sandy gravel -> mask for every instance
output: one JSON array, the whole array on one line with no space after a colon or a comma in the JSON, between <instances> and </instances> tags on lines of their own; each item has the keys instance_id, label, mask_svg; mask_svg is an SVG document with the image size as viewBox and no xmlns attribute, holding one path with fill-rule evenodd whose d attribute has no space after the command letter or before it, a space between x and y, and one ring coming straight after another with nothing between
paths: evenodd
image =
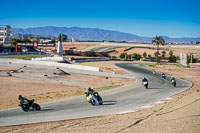
<instances>
[{"instance_id":1,"label":"sandy gravel","mask_svg":"<svg viewBox=\"0 0 200 133\"><path fill-rule=\"evenodd\" d=\"M32 66L28 66L24 67L23 65L17 67L11 64L7 65L9 66L3 65L0 66L0 95L1 93L0 102L0 109L6 109L12 107L16 107L19 103L18 99L18 95L20 94L30 99L35 99L37 103L44 102L65 98L73 96L84 95L84 93L88 87L94 88L98 91L102 91L108 87L112 88L122 86L134 82L134 80L132 79L113 78L109 77L104 77L88 75L71 73L67 73L61 69L41 67L40 68ZM9 76L9 74L12 75L13 76ZM12 70L13 72L9 72Z\"/></svg>"}]
</instances>

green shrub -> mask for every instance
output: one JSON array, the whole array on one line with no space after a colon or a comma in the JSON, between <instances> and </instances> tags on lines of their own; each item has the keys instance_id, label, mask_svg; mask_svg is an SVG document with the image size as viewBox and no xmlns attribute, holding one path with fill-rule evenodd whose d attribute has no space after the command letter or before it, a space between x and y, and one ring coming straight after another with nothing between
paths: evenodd
<instances>
[{"instance_id":1,"label":"green shrub","mask_svg":"<svg viewBox=\"0 0 200 133\"><path fill-rule=\"evenodd\" d=\"M83 51L83 56L92 57L96 57L96 53L93 51L85 51L84 53Z\"/></svg>"},{"instance_id":2,"label":"green shrub","mask_svg":"<svg viewBox=\"0 0 200 133\"><path fill-rule=\"evenodd\" d=\"M173 55L169 57L168 61L172 63L172 62L176 63L177 57Z\"/></svg>"},{"instance_id":3,"label":"green shrub","mask_svg":"<svg viewBox=\"0 0 200 133\"><path fill-rule=\"evenodd\" d=\"M139 60L141 59L141 55L137 53L133 53L135 54L132 54L132 57L137 59L138 60Z\"/></svg>"},{"instance_id":4,"label":"green shrub","mask_svg":"<svg viewBox=\"0 0 200 133\"><path fill-rule=\"evenodd\" d=\"M124 59L127 58L127 53L123 53L120 55L120 59Z\"/></svg>"},{"instance_id":5,"label":"green shrub","mask_svg":"<svg viewBox=\"0 0 200 133\"><path fill-rule=\"evenodd\" d=\"M112 56L111 59L116 59L116 56Z\"/></svg>"}]
</instances>

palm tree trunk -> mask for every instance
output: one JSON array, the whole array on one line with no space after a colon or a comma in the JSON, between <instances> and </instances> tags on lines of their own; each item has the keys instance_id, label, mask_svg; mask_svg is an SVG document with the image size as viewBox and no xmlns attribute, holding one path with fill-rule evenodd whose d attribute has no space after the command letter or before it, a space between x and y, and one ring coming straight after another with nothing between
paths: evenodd
<instances>
[{"instance_id":1,"label":"palm tree trunk","mask_svg":"<svg viewBox=\"0 0 200 133\"><path fill-rule=\"evenodd\" d=\"M156 61L158 64L158 57L159 47L159 43L157 46L157 52Z\"/></svg>"}]
</instances>

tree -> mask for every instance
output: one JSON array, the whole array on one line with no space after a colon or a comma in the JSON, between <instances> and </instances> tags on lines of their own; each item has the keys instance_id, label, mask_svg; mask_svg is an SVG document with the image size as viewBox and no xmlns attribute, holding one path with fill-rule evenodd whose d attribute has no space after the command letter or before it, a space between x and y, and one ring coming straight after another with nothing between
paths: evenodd
<instances>
[{"instance_id":1,"label":"tree","mask_svg":"<svg viewBox=\"0 0 200 133\"><path fill-rule=\"evenodd\" d=\"M17 43L19 43L23 41L21 39L13 38L12 39L12 47L15 47Z\"/></svg>"},{"instance_id":2,"label":"tree","mask_svg":"<svg viewBox=\"0 0 200 133\"><path fill-rule=\"evenodd\" d=\"M145 51L143 54L144 59L145 58L147 57L147 53Z\"/></svg>"},{"instance_id":3,"label":"tree","mask_svg":"<svg viewBox=\"0 0 200 133\"><path fill-rule=\"evenodd\" d=\"M126 59L127 55L127 53L123 53L120 55L120 59Z\"/></svg>"},{"instance_id":4,"label":"tree","mask_svg":"<svg viewBox=\"0 0 200 133\"><path fill-rule=\"evenodd\" d=\"M160 54L158 51L154 53L155 57L156 57L156 61L159 62L160 62L160 58L158 58Z\"/></svg>"},{"instance_id":5,"label":"tree","mask_svg":"<svg viewBox=\"0 0 200 133\"><path fill-rule=\"evenodd\" d=\"M165 57L166 53L165 51L160 52L162 53L162 57Z\"/></svg>"},{"instance_id":6,"label":"tree","mask_svg":"<svg viewBox=\"0 0 200 133\"><path fill-rule=\"evenodd\" d=\"M170 51L169 54L171 56L173 56L173 51Z\"/></svg>"},{"instance_id":7,"label":"tree","mask_svg":"<svg viewBox=\"0 0 200 133\"><path fill-rule=\"evenodd\" d=\"M152 56L149 54L148 53L148 57L150 60Z\"/></svg>"},{"instance_id":8,"label":"tree","mask_svg":"<svg viewBox=\"0 0 200 133\"><path fill-rule=\"evenodd\" d=\"M25 38L21 41L25 43L30 43L32 41L27 38Z\"/></svg>"},{"instance_id":9,"label":"tree","mask_svg":"<svg viewBox=\"0 0 200 133\"><path fill-rule=\"evenodd\" d=\"M159 52L155 52L154 54L156 58L161 54Z\"/></svg>"},{"instance_id":10,"label":"tree","mask_svg":"<svg viewBox=\"0 0 200 133\"><path fill-rule=\"evenodd\" d=\"M140 60L141 56L141 55L137 53L133 53L132 56L133 57L138 60Z\"/></svg>"},{"instance_id":11,"label":"tree","mask_svg":"<svg viewBox=\"0 0 200 133\"><path fill-rule=\"evenodd\" d=\"M156 45L157 47L157 53L159 53L159 45L165 45L165 43L164 39L160 36L156 36L154 39L155 40L152 40L153 45ZM158 57L157 55L156 60L158 63Z\"/></svg>"}]
</instances>

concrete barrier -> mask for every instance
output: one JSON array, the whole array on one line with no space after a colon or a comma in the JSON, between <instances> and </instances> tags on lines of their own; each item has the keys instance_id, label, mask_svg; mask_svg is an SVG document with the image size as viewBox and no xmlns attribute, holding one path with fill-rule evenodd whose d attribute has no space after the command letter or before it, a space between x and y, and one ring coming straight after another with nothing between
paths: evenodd
<instances>
[{"instance_id":1,"label":"concrete barrier","mask_svg":"<svg viewBox=\"0 0 200 133\"><path fill-rule=\"evenodd\" d=\"M51 60L60 61L64 61L64 57L42 57L40 58L32 58L32 61L37 61L44 60L42 61L47 60Z\"/></svg>"},{"instance_id":2,"label":"concrete barrier","mask_svg":"<svg viewBox=\"0 0 200 133\"><path fill-rule=\"evenodd\" d=\"M94 62L105 61L109 61L111 59L84 59L82 60L75 60L73 61L77 63L86 62Z\"/></svg>"},{"instance_id":3,"label":"concrete barrier","mask_svg":"<svg viewBox=\"0 0 200 133\"><path fill-rule=\"evenodd\" d=\"M42 65L49 66L60 67L69 68L82 70L93 71L100 72L100 71L99 67L94 67L79 65L69 64L59 63L47 61L40 61L28 60L24 60L8 59L0 59L0 63L12 63L21 64L25 64Z\"/></svg>"}]
</instances>

